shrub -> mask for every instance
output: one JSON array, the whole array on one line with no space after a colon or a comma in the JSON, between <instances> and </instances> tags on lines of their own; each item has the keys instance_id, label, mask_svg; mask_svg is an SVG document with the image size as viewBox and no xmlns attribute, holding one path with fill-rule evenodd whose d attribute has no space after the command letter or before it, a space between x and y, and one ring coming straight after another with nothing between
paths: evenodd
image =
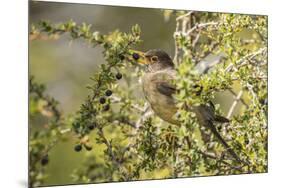
<instances>
[{"instance_id":1,"label":"shrub","mask_svg":"<svg viewBox=\"0 0 281 188\"><path fill-rule=\"evenodd\" d=\"M47 117L45 129L31 132L29 149L30 161L30 186L42 185L46 176L44 172L45 166L54 161L49 153L53 146L64 139L74 135L78 139L73 151L80 151L84 148L92 151L91 155L86 156L83 164L72 173L73 182L81 183L115 181L125 181L143 179L196 176L236 174L267 172L267 18L263 16L177 11L171 11L165 10L164 14L168 20L170 14L177 14L175 34L175 53L174 60L178 74L175 82L179 92L175 97L178 102L178 106L206 104L215 99L219 92L230 93L234 98L226 116L231 122L221 125L217 125L220 133L244 162L240 163L232 159L227 152L217 141L210 132L199 125L193 113L180 109L176 116L183 122L179 127L164 122L153 114L146 101L140 99L135 93L135 84L131 81L143 75L143 71L137 64L138 54L132 49L140 43L140 29L138 25L133 26L130 33L115 31L108 34L102 34L91 30L91 25L86 24L78 25L74 21L58 24L52 24L46 21L42 21L31 29L30 40L35 40L52 38L59 39L60 35L68 34L72 40L80 38L94 47L98 45L103 47L103 55L106 62L99 67L99 72L90 78L89 95L81 105L77 113L71 116L63 116L57 106L59 102L44 93L44 85L36 83L32 77L29 84L30 99L30 118L41 115ZM103 145L103 159L99 160L95 152L95 145ZM233 112L239 102L243 105L238 114L233 116ZM222 111L219 105L214 105L217 112L221 115ZM125 84L119 84L120 78ZM211 62L210 57L216 57Z\"/></svg>"}]
</instances>

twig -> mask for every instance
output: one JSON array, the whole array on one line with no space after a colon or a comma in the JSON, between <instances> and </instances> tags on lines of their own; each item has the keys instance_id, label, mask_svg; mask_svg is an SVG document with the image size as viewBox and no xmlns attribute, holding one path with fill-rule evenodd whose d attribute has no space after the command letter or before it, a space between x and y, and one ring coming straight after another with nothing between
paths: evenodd
<instances>
[{"instance_id":1,"label":"twig","mask_svg":"<svg viewBox=\"0 0 281 188\"><path fill-rule=\"evenodd\" d=\"M266 48L263 48L258 51L252 54L250 55L252 56L246 57L246 59L245 58L244 60L241 64L236 67L239 68L246 65L247 63L247 61L245 60L248 60L249 63L253 63L250 61L256 56L265 52ZM265 62L264 64L266 64Z\"/></svg>"},{"instance_id":2,"label":"twig","mask_svg":"<svg viewBox=\"0 0 281 188\"><path fill-rule=\"evenodd\" d=\"M115 156L113 151L111 143L108 141L104 134L102 127L99 127L98 129L98 133L101 138L102 138L103 142L107 147L108 151L108 153L111 159L116 165L116 167L117 165L119 169L121 165Z\"/></svg>"},{"instance_id":3,"label":"twig","mask_svg":"<svg viewBox=\"0 0 281 188\"><path fill-rule=\"evenodd\" d=\"M238 102L242 96L243 94L243 90L240 90L240 91L237 95L232 104L228 112L227 116L228 120L231 116L235 108L238 103Z\"/></svg>"},{"instance_id":4,"label":"twig","mask_svg":"<svg viewBox=\"0 0 281 188\"><path fill-rule=\"evenodd\" d=\"M238 100L242 101L240 102L247 107L249 106L243 98L242 97ZM238 95L231 89L227 90L234 96L236 97Z\"/></svg>"},{"instance_id":5,"label":"twig","mask_svg":"<svg viewBox=\"0 0 281 188\"><path fill-rule=\"evenodd\" d=\"M224 70L227 72L231 71L234 67L234 65L238 65L240 66L246 63L245 61L247 60L251 60L252 59L258 55L263 53L266 49L266 47L264 48L262 48L252 53L248 54L245 56L244 56L237 61L237 62L233 64L234 63L229 64L228 67Z\"/></svg>"},{"instance_id":6,"label":"twig","mask_svg":"<svg viewBox=\"0 0 281 188\"><path fill-rule=\"evenodd\" d=\"M145 108L143 108L140 106L136 104L131 104L131 107L139 111L140 112L145 112ZM117 103L122 102L122 99L116 96L112 96L111 101L113 103Z\"/></svg>"},{"instance_id":7,"label":"twig","mask_svg":"<svg viewBox=\"0 0 281 188\"><path fill-rule=\"evenodd\" d=\"M223 160L218 158L215 156L208 153L202 152L204 151L199 151L199 153L203 155L205 157L213 159L217 161L218 162L220 162L228 166L233 169L238 170L242 172L243 172L243 170L241 166L233 166L229 163Z\"/></svg>"},{"instance_id":8,"label":"twig","mask_svg":"<svg viewBox=\"0 0 281 188\"><path fill-rule=\"evenodd\" d=\"M194 49L196 45L199 40L201 34L201 30L200 29L196 36L193 42L192 41L192 46Z\"/></svg>"},{"instance_id":9,"label":"twig","mask_svg":"<svg viewBox=\"0 0 281 188\"><path fill-rule=\"evenodd\" d=\"M34 33L36 34L31 34L29 35L29 39L30 41L37 40L47 41L50 40L58 40L60 37L60 35L56 34L54 34L50 36L39 33Z\"/></svg>"},{"instance_id":10,"label":"twig","mask_svg":"<svg viewBox=\"0 0 281 188\"><path fill-rule=\"evenodd\" d=\"M189 11L189 12L176 18L176 21L178 21L182 19L186 19L188 17L193 13L195 12L193 11Z\"/></svg>"},{"instance_id":11,"label":"twig","mask_svg":"<svg viewBox=\"0 0 281 188\"><path fill-rule=\"evenodd\" d=\"M203 23L197 24L190 29L186 32L184 33L185 32L180 32L174 33L177 35L181 35L187 37L193 32L196 30L201 29L208 26L214 26L220 24L217 22L206 22L208 23Z\"/></svg>"},{"instance_id":12,"label":"twig","mask_svg":"<svg viewBox=\"0 0 281 188\"><path fill-rule=\"evenodd\" d=\"M179 47L178 46L176 37L177 37L175 34L176 33L180 30L179 29L180 24L178 21L176 24L176 31L174 33L174 37L175 49L174 59L173 60L176 65L178 65L178 59Z\"/></svg>"},{"instance_id":13,"label":"twig","mask_svg":"<svg viewBox=\"0 0 281 188\"><path fill-rule=\"evenodd\" d=\"M114 121L117 121L120 125L121 123L131 126L132 128L136 128L136 127L135 123L132 122L128 120L121 117L122 118L120 118Z\"/></svg>"},{"instance_id":14,"label":"twig","mask_svg":"<svg viewBox=\"0 0 281 188\"><path fill-rule=\"evenodd\" d=\"M58 123L61 117L61 113L57 107L57 100L56 100L52 97L44 93L44 89L43 91L38 88L42 86L41 85L34 82L32 76L29 81L29 94L31 95L33 94L42 99L46 101L47 103L47 107L50 107L50 109L55 117L55 122Z\"/></svg>"},{"instance_id":15,"label":"twig","mask_svg":"<svg viewBox=\"0 0 281 188\"><path fill-rule=\"evenodd\" d=\"M147 103L146 102L144 109L145 109L141 116L138 120L136 124L136 129L140 129L139 128L144 121L149 118L152 114L152 112L149 108L149 104Z\"/></svg>"},{"instance_id":16,"label":"twig","mask_svg":"<svg viewBox=\"0 0 281 188\"><path fill-rule=\"evenodd\" d=\"M132 140L136 139L136 137L138 133L138 131L144 121L145 121L152 115L152 111L151 111L148 103L145 103L143 110L140 117L136 122L134 125L134 128L136 128L132 130L131 135L132 135L130 141L129 139L129 143L133 143L135 142ZM131 144L127 145L129 146Z\"/></svg>"}]
</instances>

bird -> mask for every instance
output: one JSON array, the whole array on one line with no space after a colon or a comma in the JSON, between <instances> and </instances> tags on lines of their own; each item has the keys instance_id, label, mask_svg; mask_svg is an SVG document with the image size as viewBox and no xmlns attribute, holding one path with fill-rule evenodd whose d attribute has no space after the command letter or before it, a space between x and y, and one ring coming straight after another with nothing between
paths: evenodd
<instances>
[{"instance_id":1,"label":"bird","mask_svg":"<svg viewBox=\"0 0 281 188\"><path fill-rule=\"evenodd\" d=\"M181 122L175 118L175 114L176 114L178 110L177 103L173 95L177 93L176 86L173 84L177 74L173 61L169 55L164 51L160 49L152 49L144 53L139 51L133 57L138 60L138 63L146 65L146 69L145 73L142 78L142 82L143 92L146 99L149 103L151 107L155 114L163 120L169 123L180 126ZM195 113L197 118L200 125L205 127L210 130L229 153L237 162L242 162L238 156L219 133L214 123L222 123L229 122L229 120L222 116L215 114L215 110L214 106L210 101L210 103L192 107L186 107L186 110L190 110Z\"/></svg>"}]
</instances>

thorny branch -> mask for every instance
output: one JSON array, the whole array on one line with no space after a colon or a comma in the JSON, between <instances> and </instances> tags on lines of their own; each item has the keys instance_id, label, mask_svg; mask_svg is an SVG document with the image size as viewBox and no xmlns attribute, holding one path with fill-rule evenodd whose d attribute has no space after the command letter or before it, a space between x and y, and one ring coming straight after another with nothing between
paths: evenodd
<instances>
[{"instance_id":1,"label":"thorny branch","mask_svg":"<svg viewBox=\"0 0 281 188\"><path fill-rule=\"evenodd\" d=\"M97 143L105 144L104 156L109 162L110 173L122 174L118 180L131 180L131 178L139 177L139 174L146 166L149 171L157 170L166 166L162 159L172 159L172 164L168 164L171 175L177 178L179 174L190 175L201 175L199 165L203 165L204 161L200 160L200 157L208 158L206 168L213 165L220 170L225 170L225 174L232 172L245 172L244 166L238 166L229 159L225 157L221 148L216 146L216 142L212 142L212 137L210 137L210 143L202 150L194 148L193 144L197 145L197 137L195 138L193 134L189 134L193 129L187 126L183 130L176 128L167 130L163 122L163 129L151 124L155 119L150 118L153 113L147 102L143 106L136 103L127 102L129 110L126 113L134 112L137 120L132 122L129 115L120 116L115 118L109 117L109 113L95 113L101 108L81 110L81 117L77 118L77 128L76 133L82 137L89 134L88 124L84 122L84 116L90 115L89 122L95 125L93 129L98 131L93 133L98 135ZM176 29L174 34L175 42L175 51L174 62L178 65L184 61L187 53L191 59L197 61L203 57L203 61L207 55L222 46L219 42L209 43L207 50L198 56L197 47L201 45L201 36L205 35L205 30L217 31L221 25L221 20L217 18L201 22L198 18L199 14L193 11L190 11L185 14L180 16L176 20ZM96 99L102 95L99 90L104 89L103 86L110 87L115 84L110 81L104 82L104 77L108 76L115 65L111 58L119 55L127 50L134 41L129 41L128 43L122 44L119 50L115 49L108 54L104 53L108 62L99 75L94 79L95 83L91 89L92 92L84 105L103 107ZM45 22L43 27L52 35L49 35L55 37L65 32L71 33L72 38L83 38L92 44L102 44L107 46L107 50L111 50L110 42L106 42L96 38L93 33L87 31L87 25L77 26L71 22L68 24L59 25L64 29L52 28ZM257 92L254 83L245 83L246 87L252 96L254 103L246 102L242 96L246 89L240 91L237 95L232 89L226 88L235 97L226 117L231 117L240 100L248 109L259 102L260 96ZM235 72L249 63L253 65L257 64L261 69L267 62L257 62L255 57L262 54L266 54L266 46L255 52L246 55L236 62L225 65L222 69L229 73ZM253 140L244 140L244 137L233 131L229 131L231 128L235 130L248 128L241 125L235 125L235 119L229 123L235 126L227 129L229 138L238 138L230 144L237 151L245 146L251 148L257 147L252 144ZM117 126L124 134L126 138L125 146L115 144L110 138L104 128L109 125L113 128L116 123L120 125L125 124L131 126ZM262 152L257 154L253 151L242 151L241 157L253 156L253 160L256 164L252 171L257 171L256 166L260 167L262 172L264 166L262 162L254 160L259 155L264 155ZM120 104L124 102L123 99L114 94L105 100ZM176 145L185 139L188 139L188 151ZM41 32L34 31L30 37L31 40L40 39ZM171 141L162 139L164 134L170 134L174 134ZM178 37L182 37L182 39L188 41L182 46L177 42ZM263 74L257 75L264 81L267 76ZM211 167L203 172L215 173ZM83 125L86 131L81 131L81 123ZM191 121L186 121L191 125L197 126ZM86 26L82 33L78 30ZM183 160L188 166L181 165ZM95 122L98 115L101 118ZM149 128L143 131L142 127ZM126 56L123 60L129 60ZM181 140L176 142L175 138ZM266 124L264 117L263 123ZM56 116L61 117L59 113ZM53 111L57 111L54 107ZM186 113L183 117L187 117ZM109 177L104 177L105 180ZM41 95L38 97L45 97Z\"/></svg>"},{"instance_id":2,"label":"thorny branch","mask_svg":"<svg viewBox=\"0 0 281 188\"><path fill-rule=\"evenodd\" d=\"M236 106L238 103L238 102L241 98L243 94L243 90L239 91L239 92L235 98L230 108L226 117L229 119L233 113L233 111L234 111Z\"/></svg>"},{"instance_id":3,"label":"thorny branch","mask_svg":"<svg viewBox=\"0 0 281 188\"><path fill-rule=\"evenodd\" d=\"M263 54L265 51L266 53L267 48L265 47L266 48L262 48L254 52L250 53L243 57L233 64L234 63L227 65L229 66L225 68L226 73L227 72L229 72L233 69L237 70L237 68L241 68L240 67L245 65L251 60L258 55ZM238 67L235 67L236 66Z\"/></svg>"},{"instance_id":4,"label":"thorny branch","mask_svg":"<svg viewBox=\"0 0 281 188\"><path fill-rule=\"evenodd\" d=\"M210 21L212 22L207 21L202 23L198 23L192 24L192 14L197 14L192 11L178 17L176 20L176 29L174 33L175 43L175 53L174 60L177 65L181 64L180 56L183 54L180 54L181 48L192 48L190 51L196 47L200 38L203 29L208 27L212 27L212 31L216 32L221 25L219 21ZM233 63L231 63L225 68L225 72L232 72L230 71L236 72L244 66L251 64L255 66L259 66L266 65L266 62L260 62L254 61L255 57L265 53L267 49L266 47L263 47L254 52L249 53L237 61ZM246 103L242 96L244 91L242 90L237 94L231 89L227 90L235 97L228 111L227 118L231 117L239 101L248 108L249 104ZM188 40L192 42L188 43L188 46L183 46L187 44L185 44L180 48L176 40L179 36L184 37ZM246 86L253 97L257 101L258 97L255 93L254 88L251 84L247 83ZM242 167L236 167L222 159L221 158L222 163L242 172L243 172ZM215 40L215 42L212 49L220 49L222 45L218 42L220 39L219 40ZM192 52L191 53L186 50L185 54L188 54L191 59L196 62L198 61ZM258 79L266 80L267 76L261 73L254 77ZM218 159L214 156L209 156L204 153L200 153L209 158ZM206 66L205 70L199 72L207 73L210 67ZM206 55L203 56L204 58L208 56L208 54L213 53L212 50L208 50ZM231 80L234 81L240 81L236 78L232 77ZM203 59L203 63L208 63L207 60ZM211 66L215 67L217 63ZM204 30L203 34L206 34ZM259 67L256 68L259 69Z\"/></svg>"}]
</instances>

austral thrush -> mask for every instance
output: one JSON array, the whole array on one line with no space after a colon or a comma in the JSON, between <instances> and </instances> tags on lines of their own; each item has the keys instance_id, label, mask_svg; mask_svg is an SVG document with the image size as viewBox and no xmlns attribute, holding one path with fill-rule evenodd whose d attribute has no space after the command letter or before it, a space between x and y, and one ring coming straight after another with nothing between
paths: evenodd
<instances>
[{"instance_id":1,"label":"austral thrush","mask_svg":"<svg viewBox=\"0 0 281 188\"><path fill-rule=\"evenodd\" d=\"M170 57L165 51L157 49L153 49L155 50L150 50L145 53L138 53L137 57L139 63L147 65L147 69L145 74L142 79L143 89L146 100L147 99L156 115L157 115L162 119L172 124L179 125L180 123L178 120L174 119L176 113L178 109L176 105L176 102L173 96L177 91L175 85L172 84L174 79L175 79L176 73L172 59ZM211 131L221 143L237 162L242 162L237 155L230 147L222 137L217 130L213 122L228 122L228 119L221 116L215 114L213 105L200 105L192 108L186 107L186 110L190 110L194 112L198 120L199 124L211 130Z\"/></svg>"}]
</instances>

